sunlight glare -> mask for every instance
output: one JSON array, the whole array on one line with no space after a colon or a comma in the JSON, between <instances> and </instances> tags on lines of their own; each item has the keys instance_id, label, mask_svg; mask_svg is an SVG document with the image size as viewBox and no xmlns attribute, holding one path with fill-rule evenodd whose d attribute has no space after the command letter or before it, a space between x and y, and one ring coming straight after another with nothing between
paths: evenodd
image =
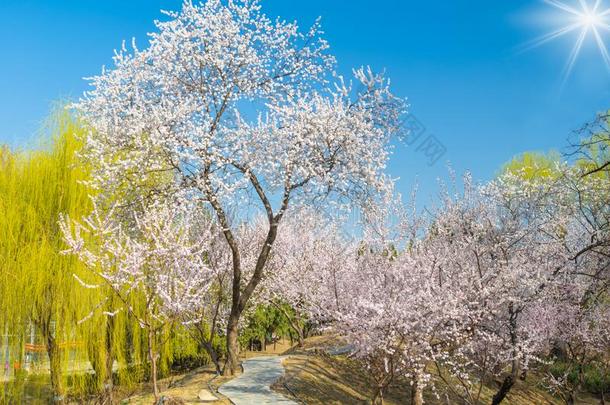
<instances>
[{"instance_id":1,"label":"sunlight glare","mask_svg":"<svg viewBox=\"0 0 610 405\"><path fill-rule=\"evenodd\" d=\"M547 4L567 15L570 19L570 23L550 33L546 34L531 41L524 47L525 50L540 46L546 43L570 33L577 31L576 40L571 50L564 69L564 76L563 83L567 80L579 56L584 43L591 36L598 49L606 65L610 70L610 56L602 33L606 33L610 31L609 19L610 15L610 8L604 9L600 8L602 0L595 0L592 6L588 0L578 0L578 4L574 6L565 3L559 0L542 0Z\"/></svg>"}]
</instances>

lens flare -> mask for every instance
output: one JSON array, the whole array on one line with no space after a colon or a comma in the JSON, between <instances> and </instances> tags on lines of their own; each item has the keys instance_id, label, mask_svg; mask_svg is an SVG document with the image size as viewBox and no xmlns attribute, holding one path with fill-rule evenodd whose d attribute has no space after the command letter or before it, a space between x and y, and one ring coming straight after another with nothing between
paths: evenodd
<instances>
[{"instance_id":1,"label":"lens flare","mask_svg":"<svg viewBox=\"0 0 610 405\"><path fill-rule=\"evenodd\" d=\"M525 49L530 49L544 44L553 40L571 33L576 33L576 40L571 50L563 73L564 83L571 73L579 56L584 43L589 37L593 40L597 46L606 66L610 69L610 56L602 34L607 34L610 30L609 20L610 18L610 8L606 9L601 7L602 0L595 0L592 5L586 0L578 0L576 7L558 0L542 0L548 5L566 14L569 20L566 25L550 33L544 35L526 44Z\"/></svg>"}]
</instances>

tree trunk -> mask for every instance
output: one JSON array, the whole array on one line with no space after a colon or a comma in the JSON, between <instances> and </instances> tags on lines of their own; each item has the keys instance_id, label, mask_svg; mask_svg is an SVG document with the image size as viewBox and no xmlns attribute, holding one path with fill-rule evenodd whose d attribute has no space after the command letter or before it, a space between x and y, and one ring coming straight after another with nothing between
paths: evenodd
<instances>
[{"instance_id":1,"label":"tree trunk","mask_svg":"<svg viewBox=\"0 0 610 405\"><path fill-rule=\"evenodd\" d=\"M513 374L509 374L511 375L506 376L497 392L493 397L492 401L492 405L497 405L501 403L506 397L514 384L514 378Z\"/></svg>"},{"instance_id":2,"label":"tree trunk","mask_svg":"<svg viewBox=\"0 0 610 405\"><path fill-rule=\"evenodd\" d=\"M492 405L499 405L506 397L515 383L518 376L520 366L516 351L517 343L517 336L516 332L517 328L517 317L520 311L515 311L512 303L509 304L510 320L509 319L510 327L510 332L511 344L513 348L513 358L511 366L511 371L510 375L506 376L499 389L493 397L492 400Z\"/></svg>"},{"instance_id":3,"label":"tree trunk","mask_svg":"<svg viewBox=\"0 0 610 405\"><path fill-rule=\"evenodd\" d=\"M570 392L568 395L567 402L568 405L575 405L576 403L576 396L574 392Z\"/></svg>"},{"instance_id":4,"label":"tree trunk","mask_svg":"<svg viewBox=\"0 0 610 405\"><path fill-rule=\"evenodd\" d=\"M113 372L114 356L114 328L115 326L113 317L108 317L106 321L107 322L106 337L105 341L106 349L105 379L104 388L104 397L108 404L113 404Z\"/></svg>"},{"instance_id":5,"label":"tree trunk","mask_svg":"<svg viewBox=\"0 0 610 405\"><path fill-rule=\"evenodd\" d=\"M54 333L51 329L51 321L50 316L33 322L38 325L43 336L49 361L50 369L50 377L53 396L53 403L60 404L65 404L65 394L61 372L61 354L60 349L55 338Z\"/></svg>"},{"instance_id":6,"label":"tree trunk","mask_svg":"<svg viewBox=\"0 0 610 405\"><path fill-rule=\"evenodd\" d=\"M411 404L414 405L422 405L424 404L423 395L423 386L420 381L420 377L418 376L417 375L413 382L411 393Z\"/></svg>"},{"instance_id":7,"label":"tree trunk","mask_svg":"<svg viewBox=\"0 0 610 405\"><path fill-rule=\"evenodd\" d=\"M222 208L214 198L209 200L216 212L220 222L224 229L225 238L232 252L233 271L232 290L232 306L227 328L227 359L222 375L229 376L235 375L239 366L238 323L241 315L254 291L263 278L263 272L273 244L276 238L279 223L288 206L290 192L285 190L280 211L273 217L271 205L262 191L256 177L250 173L250 178L257 192L263 201L269 216L269 229L256 263L253 274L242 291L241 278L241 262L238 245L235 240L226 217Z\"/></svg>"},{"instance_id":8,"label":"tree trunk","mask_svg":"<svg viewBox=\"0 0 610 405\"><path fill-rule=\"evenodd\" d=\"M155 334L153 328L149 326L148 335L148 353L151 366L151 374L150 378L152 383L153 388L153 392L155 403L157 403L159 397L159 393L157 381L157 355L155 351Z\"/></svg>"},{"instance_id":9,"label":"tree trunk","mask_svg":"<svg viewBox=\"0 0 610 405\"><path fill-rule=\"evenodd\" d=\"M233 376L238 372L239 366L239 359L238 330L239 312L232 310L228 321L226 342L227 346L227 357L223 371L223 376Z\"/></svg>"},{"instance_id":10,"label":"tree trunk","mask_svg":"<svg viewBox=\"0 0 610 405\"><path fill-rule=\"evenodd\" d=\"M383 405L384 401L383 396L383 387L378 387L372 399L372 405Z\"/></svg>"},{"instance_id":11,"label":"tree trunk","mask_svg":"<svg viewBox=\"0 0 610 405\"><path fill-rule=\"evenodd\" d=\"M215 305L214 312L209 328L209 332L205 333L207 329L205 324L202 320L196 325L199 333L199 339L214 364L216 371L218 375L222 374L222 370L220 362L220 357L217 351L214 347L214 340L216 336L217 319L219 312L221 303L224 295L221 288ZM222 286L222 278L218 283Z\"/></svg>"},{"instance_id":12,"label":"tree trunk","mask_svg":"<svg viewBox=\"0 0 610 405\"><path fill-rule=\"evenodd\" d=\"M580 392L581 392L584 381L583 368L579 366L578 371L579 369L578 376L578 381L576 385L572 388L571 389L569 393L568 402L569 405L573 405L578 403L577 397Z\"/></svg>"},{"instance_id":13,"label":"tree trunk","mask_svg":"<svg viewBox=\"0 0 610 405\"><path fill-rule=\"evenodd\" d=\"M305 334L304 330L305 326L301 327L299 324L300 319L299 318L297 314L297 319L293 320L291 320L287 313L286 316L292 329L296 332L298 341L298 347L303 347L304 345Z\"/></svg>"},{"instance_id":14,"label":"tree trunk","mask_svg":"<svg viewBox=\"0 0 610 405\"><path fill-rule=\"evenodd\" d=\"M217 375L218 374L219 376L222 372L222 369L220 363L220 358L217 352L214 348L212 342L206 340L202 342L204 347L206 351L210 357L215 367Z\"/></svg>"},{"instance_id":15,"label":"tree trunk","mask_svg":"<svg viewBox=\"0 0 610 405\"><path fill-rule=\"evenodd\" d=\"M65 395L61 372L61 355L60 350L54 337L49 334L51 333L45 330L46 338L46 345L50 366L50 376L53 395L53 402L57 404L65 404Z\"/></svg>"}]
</instances>

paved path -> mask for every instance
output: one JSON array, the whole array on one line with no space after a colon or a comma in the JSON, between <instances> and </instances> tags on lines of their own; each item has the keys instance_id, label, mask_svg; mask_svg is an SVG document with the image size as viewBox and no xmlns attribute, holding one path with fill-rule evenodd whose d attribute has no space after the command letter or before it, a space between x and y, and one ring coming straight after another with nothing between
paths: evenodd
<instances>
[{"instance_id":1,"label":"paved path","mask_svg":"<svg viewBox=\"0 0 610 405\"><path fill-rule=\"evenodd\" d=\"M257 357L246 360L243 363L244 372L236 378L220 386L219 392L230 399L236 405L273 405L277 404L286 405L297 405L297 403L288 399L281 394L273 392L270 387L284 372L281 362L285 357L279 356L270 356L268 357Z\"/></svg>"}]
</instances>

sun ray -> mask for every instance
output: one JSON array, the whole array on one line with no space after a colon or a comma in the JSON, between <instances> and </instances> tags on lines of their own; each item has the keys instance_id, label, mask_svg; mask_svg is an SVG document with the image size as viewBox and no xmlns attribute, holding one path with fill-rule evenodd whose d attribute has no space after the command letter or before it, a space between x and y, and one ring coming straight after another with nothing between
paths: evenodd
<instances>
[{"instance_id":1,"label":"sun ray","mask_svg":"<svg viewBox=\"0 0 610 405\"><path fill-rule=\"evenodd\" d=\"M521 52L527 51L545 44L546 43L565 35L574 31L582 27L581 23L575 23L573 24L559 29L550 33L543 35L528 42L524 44L519 48Z\"/></svg>"},{"instance_id":2,"label":"sun ray","mask_svg":"<svg viewBox=\"0 0 610 405\"><path fill-rule=\"evenodd\" d=\"M610 53L606 45L604 36L610 33L610 8L604 7L604 0L572 0L572 4L559 0L542 0L542 2L550 6L565 13L571 21L566 25L546 34L532 40L521 46L518 50L525 51L537 47L576 31L579 31L563 71L563 76L562 87L572 72L581 53L584 44L588 37L591 37L598 49L605 64L610 72Z\"/></svg>"},{"instance_id":3,"label":"sun ray","mask_svg":"<svg viewBox=\"0 0 610 405\"><path fill-rule=\"evenodd\" d=\"M593 29L594 36L601 54L607 67L610 69L610 56L608 52L608 50L601 36L596 28Z\"/></svg>"},{"instance_id":4,"label":"sun ray","mask_svg":"<svg viewBox=\"0 0 610 405\"><path fill-rule=\"evenodd\" d=\"M596 27L599 28L600 28L606 31L610 32L610 25L606 24L601 24Z\"/></svg>"},{"instance_id":5,"label":"sun ray","mask_svg":"<svg viewBox=\"0 0 610 405\"><path fill-rule=\"evenodd\" d=\"M589 10L587 2L584 0L579 0L579 5L580 3L581 9L585 12L583 13L587 13ZM582 11L581 12L582 14Z\"/></svg>"},{"instance_id":6,"label":"sun ray","mask_svg":"<svg viewBox=\"0 0 610 405\"><path fill-rule=\"evenodd\" d=\"M579 15L580 11L569 6L557 0L542 0L546 3L554 7L562 10L575 15Z\"/></svg>"},{"instance_id":7,"label":"sun ray","mask_svg":"<svg viewBox=\"0 0 610 405\"><path fill-rule=\"evenodd\" d=\"M588 28L584 27L581 32L571 52L567 63L564 69L562 85L566 82L570 75L572 71L581 49L588 32Z\"/></svg>"}]
</instances>

